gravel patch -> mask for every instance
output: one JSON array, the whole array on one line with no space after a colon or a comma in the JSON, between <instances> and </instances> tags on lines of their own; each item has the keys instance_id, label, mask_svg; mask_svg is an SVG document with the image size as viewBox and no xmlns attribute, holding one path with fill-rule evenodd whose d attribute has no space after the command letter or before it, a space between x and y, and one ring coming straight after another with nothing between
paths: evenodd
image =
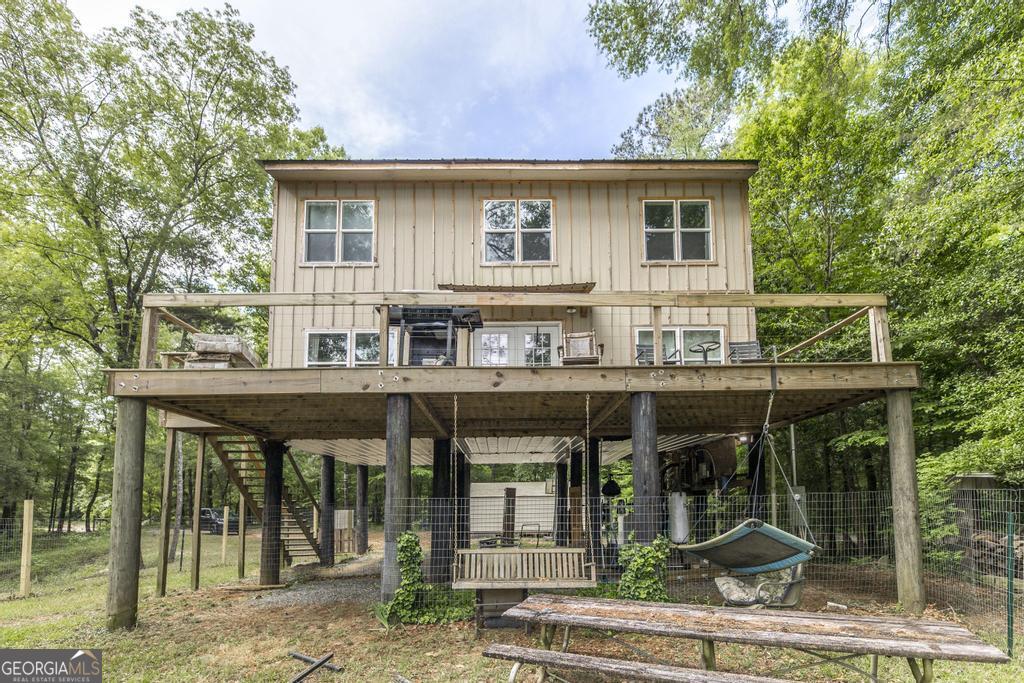
<instances>
[{"instance_id":1,"label":"gravel patch","mask_svg":"<svg viewBox=\"0 0 1024 683\"><path fill-rule=\"evenodd\" d=\"M380 575L382 555L368 554L332 568L324 569L312 565L294 568L299 581L288 588L261 593L253 598L251 603L255 606L277 607L323 605L347 602L352 602L370 605L380 600Z\"/></svg>"}]
</instances>

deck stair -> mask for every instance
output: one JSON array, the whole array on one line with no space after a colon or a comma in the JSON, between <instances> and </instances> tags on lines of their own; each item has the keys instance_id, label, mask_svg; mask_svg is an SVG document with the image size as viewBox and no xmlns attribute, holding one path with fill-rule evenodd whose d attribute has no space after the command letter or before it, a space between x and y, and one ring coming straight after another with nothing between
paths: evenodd
<instances>
[{"instance_id":1,"label":"deck stair","mask_svg":"<svg viewBox=\"0 0 1024 683\"><path fill-rule=\"evenodd\" d=\"M264 463L263 444L254 437L235 435L209 435L209 442L220 460L231 482L238 488L250 512L262 523L264 495ZM315 537L312 521L312 509L319 509L316 500L298 469L291 453L286 453L285 457L291 464L299 480L300 496L293 495L288 486L282 484L281 537L287 562L291 564L320 561L319 547ZM307 507L299 507L304 503Z\"/></svg>"}]
</instances>

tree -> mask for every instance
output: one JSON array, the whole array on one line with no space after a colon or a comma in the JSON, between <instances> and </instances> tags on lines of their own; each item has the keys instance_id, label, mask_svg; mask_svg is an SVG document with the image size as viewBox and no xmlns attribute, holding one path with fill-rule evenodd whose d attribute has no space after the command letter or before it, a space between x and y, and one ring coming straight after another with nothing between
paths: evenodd
<instances>
[{"instance_id":1,"label":"tree","mask_svg":"<svg viewBox=\"0 0 1024 683\"><path fill-rule=\"evenodd\" d=\"M269 179L253 160L303 146L309 152L325 151L322 132L295 132L294 86L286 70L252 47L253 29L232 9L182 12L171 21L136 8L128 26L92 38L83 34L67 8L53 0L28 3L6 0L0 7L0 146L7 196L0 209L10 225L2 238L19 269L23 307L35 323L90 348L106 366L130 366L138 344L142 296L156 288L171 289L186 272L208 282L224 263L265 251L263 219L269 209Z\"/></svg>"},{"instance_id":2,"label":"tree","mask_svg":"<svg viewBox=\"0 0 1024 683\"><path fill-rule=\"evenodd\" d=\"M704 80L696 85L677 89L671 93L664 94L641 111L634 126L622 133L620 143L612 148L612 152L616 157L637 159L648 158L706 158L718 155L729 116L732 110L730 101L722 92Z\"/></svg>"}]
</instances>

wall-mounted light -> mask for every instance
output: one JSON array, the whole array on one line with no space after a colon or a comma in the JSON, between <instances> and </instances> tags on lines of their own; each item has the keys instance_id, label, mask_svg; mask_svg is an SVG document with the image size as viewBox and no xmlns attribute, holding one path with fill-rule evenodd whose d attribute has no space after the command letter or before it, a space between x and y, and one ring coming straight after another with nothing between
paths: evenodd
<instances>
[{"instance_id":1,"label":"wall-mounted light","mask_svg":"<svg viewBox=\"0 0 1024 683\"><path fill-rule=\"evenodd\" d=\"M577 312L577 308L573 306L571 306L566 308L566 310L567 314L572 315L576 314Z\"/></svg>"}]
</instances>

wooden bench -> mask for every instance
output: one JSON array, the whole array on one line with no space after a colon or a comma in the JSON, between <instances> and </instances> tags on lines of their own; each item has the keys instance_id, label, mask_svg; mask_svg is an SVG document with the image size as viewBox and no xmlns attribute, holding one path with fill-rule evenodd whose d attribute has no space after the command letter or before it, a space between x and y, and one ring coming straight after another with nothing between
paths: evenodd
<instances>
[{"instance_id":1,"label":"wooden bench","mask_svg":"<svg viewBox=\"0 0 1024 683\"><path fill-rule=\"evenodd\" d=\"M593 587L597 584L596 566L586 560L586 551L582 548L485 548L481 549L458 549L456 553L452 589L477 591L476 608L476 630L483 626L484 618L500 616L507 606L515 605L526 597L526 592L531 589L569 589Z\"/></svg>"},{"instance_id":2,"label":"wooden bench","mask_svg":"<svg viewBox=\"0 0 1024 683\"><path fill-rule=\"evenodd\" d=\"M619 660L593 656L499 644L492 644L482 653L486 657L515 662L509 677L510 683L515 680L523 664L536 665L543 668L599 674L617 679L690 683L783 683L782 679L723 672L710 671L658 664Z\"/></svg>"}]
</instances>

